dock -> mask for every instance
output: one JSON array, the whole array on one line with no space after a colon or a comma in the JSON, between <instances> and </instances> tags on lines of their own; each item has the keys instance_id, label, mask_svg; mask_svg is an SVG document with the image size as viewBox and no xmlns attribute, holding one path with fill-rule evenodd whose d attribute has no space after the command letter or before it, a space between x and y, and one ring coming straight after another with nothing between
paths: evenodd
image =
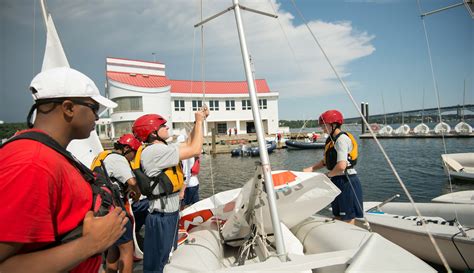
<instances>
[{"instance_id":1,"label":"dock","mask_svg":"<svg viewBox=\"0 0 474 273\"><path fill-rule=\"evenodd\" d=\"M409 133L411 134L403 135L386 135L376 134L377 139L392 139L413 138L443 138L441 137L448 138L469 138L474 137L474 133L466 134L448 133L443 135L439 134L419 134ZM364 139L373 139L372 135L368 133L364 133L364 134L359 135L359 138Z\"/></svg>"}]
</instances>

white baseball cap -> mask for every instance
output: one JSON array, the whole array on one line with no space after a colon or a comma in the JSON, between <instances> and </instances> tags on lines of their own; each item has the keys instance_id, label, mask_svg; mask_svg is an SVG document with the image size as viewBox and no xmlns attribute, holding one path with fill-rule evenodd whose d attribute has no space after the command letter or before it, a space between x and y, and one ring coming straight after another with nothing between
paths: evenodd
<instances>
[{"instance_id":1,"label":"white baseball cap","mask_svg":"<svg viewBox=\"0 0 474 273\"><path fill-rule=\"evenodd\" d=\"M34 100L58 98L79 97L89 97L101 105L101 110L107 108L114 108L118 105L116 103L102 96L93 81L89 77L74 69L67 67L59 67L55 68L49 69L38 74L34 77L30 85L30 89Z\"/></svg>"}]
</instances>

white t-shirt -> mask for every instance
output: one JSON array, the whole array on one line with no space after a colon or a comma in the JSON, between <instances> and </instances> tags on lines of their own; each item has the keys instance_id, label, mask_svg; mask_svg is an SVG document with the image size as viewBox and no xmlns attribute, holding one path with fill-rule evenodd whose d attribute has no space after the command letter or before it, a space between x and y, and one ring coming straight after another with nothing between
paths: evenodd
<instances>
[{"instance_id":1,"label":"white t-shirt","mask_svg":"<svg viewBox=\"0 0 474 273\"><path fill-rule=\"evenodd\" d=\"M172 144L166 145L162 143L156 143L158 144L153 144L143 149L141 156L141 166L146 175L150 177L155 177L163 170L170 167L177 166L179 163L179 146L176 144ZM180 206L179 192L158 198L158 199L149 201L149 211L151 212L156 211L169 213L178 211ZM159 194L164 192L163 188L159 185L153 190L153 194Z\"/></svg>"},{"instance_id":2,"label":"white t-shirt","mask_svg":"<svg viewBox=\"0 0 474 273\"><path fill-rule=\"evenodd\" d=\"M182 160L183 168L183 172L185 177L185 181L186 187L194 187L198 185L199 183L198 177L194 175L192 175L191 170L195 162L195 158L193 157L185 160Z\"/></svg>"},{"instance_id":3,"label":"white t-shirt","mask_svg":"<svg viewBox=\"0 0 474 273\"><path fill-rule=\"evenodd\" d=\"M348 160L348 154L352 151L353 147L353 145L351 139L345 134L341 134L336 141L335 145L334 147L337 153L337 162L341 161L345 161L347 162L347 166L348 168L351 166ZM351 168L346 170L349 175L355 174L357 173L355 169L353 168Z\"/></svg>"},{"instance_id":4,"label":"white t-shirt","mask_svg":"<svg viewBox=\"0 0 474 273\"><path fill-rule=\"evenodd\" d=\"M132 171L129 163L127 159L123 156L115 153L111 153L102 161L107 171L108 176L117 180L122 184L126 184L128 179L135 177Z\"/></svg>"}]
</instances>

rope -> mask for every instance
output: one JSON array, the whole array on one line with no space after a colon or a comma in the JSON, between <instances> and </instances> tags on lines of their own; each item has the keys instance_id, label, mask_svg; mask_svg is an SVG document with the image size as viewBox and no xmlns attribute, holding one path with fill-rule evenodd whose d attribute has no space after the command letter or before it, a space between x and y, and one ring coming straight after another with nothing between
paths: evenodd
<instances>
[{"instance_id":1,"label":"rope","mask_svg":"<svg viewBox=\"0 0 474 273\"><path fill-rule=\"evenodd\" d=\"M461 257L466 266L466 268L470 271L468 272L473 272L473 269L471 269L465 258L459 249L457 245L454 240L455 237L460 233L461 233L461 231L457 233L456 233L451 236L451 240L457 251Z\"/></svg>"},{"instance_id":2,"label":"rope","mask_svg":"<svg viewBox=\"0 0 474 273\"><path fill-rule=\"evenodd\" d=\"M214 179L213 166L212 160L213 159L209 160L212 195L213 202L214 206L214 210L216 213L216 227L219 234L222 239L221 226L217 212L218 212L216 202L216 195ZM204 25L201 25L201 73L202 77L201 82L202 80L203 103L204 103L206 94L205 90L205 67L204 63L205 59L204 50ZM210 152L211 147L210 142L207 137L206 136L207 148L207 154L210 155L211 151ZM201 0L200 3L200 14L201 22L203 19L203 1ZM206 118L204 125L206 129L207 134L208 123ZM219 250L223 246L219 243ZM194 57L194 48L193 49L193 59ZM193 62L194 64L194 59ZM194 46L194 42L193 45Z\"/></svg>"},{"instance_id":3,"label":"rope","mask_svg":"<svg viewBox=\"0 0 474 273\"><path fill-rule=\"evenodd\" d=\"M370 133L383 155L389 166L406 195L415 210L417 215L421 217L421 213L415 203L413 198L409 192L394 166L371 127L365 118L360 111L356 102L352 95L352 92L348 88L333 65L329 58L316 37L309 26L306 20L297 7L294 1L295 0L291 0L294 7L309 31L334 73L349 97L355 108L366 126L367 126ZM428 230L427 225L424 225L427 233L438 254L442 260L444 265L449 273L451 271L447 262L438 245L434 239L430 231Z\"/></svg>"},{"instance_id":4,"label":"rope","mask_svg":"<svg viewBox=\"0 0 474 273\"><path fill-rule=\"evenodd\" d=\"M33 40L32 65L32 76L34 77L36 73L35 72L35 64L36 40L36 5L36 1L34 0L33 3Z\"/></svg>"},{"instance_id":5,"label":"rope","mask_svg":"<svg viewBox=\"0 0 474 273\"><path fill-rule=\"evenodd\" d=\"M278 15L277 20L279 25L285 37L285 39L290 50L292 54L292 56L298 68L299 72L301 72L303 71L298 61L297 60L296 55L288 37L280 21L280 17ZM277 12L271 0L268 1L275 15Z\"/></svg>"},{"instance_id":6,"label":"rope","mask_svg":"<svg viewBox=\"0 0 474 273\"><path fill-rule=\"evenodd\" d=\"M425 39L427 47L431 73L435 94L437 104L439 120L442 125L442 119L440 102L438 86L435 75L433 62L432 57L431 49L425 22L424 20L424 16L421 16L421 19L423 27ZM448 173L448 179L450 191L452 194L453 189L451 177L449 174L449 168L443 160L443 163ZM445 138L444 134L444 130L441 130L441 133L444 153L447 154L447 150ZM448 272L451 272L451 270L444 257L445 256L440 256L444 265ZM456 219L459 219L457 209L455 205L454 198L452 201ZM417 4L420 15L422 12L420 0L417 0Z\"/></svg>"}]
</instances>

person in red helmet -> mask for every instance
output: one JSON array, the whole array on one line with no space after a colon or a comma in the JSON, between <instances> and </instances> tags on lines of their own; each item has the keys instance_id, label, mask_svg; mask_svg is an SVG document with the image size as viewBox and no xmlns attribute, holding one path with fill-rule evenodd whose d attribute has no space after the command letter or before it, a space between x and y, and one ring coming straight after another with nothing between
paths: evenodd
<instances>
[{"instance_id":1,"label":"person in red helmet","mask_svg":"<svg viewBox=\"0 0 474 273\"><path fill-rule=\"evenodd\" d=\"M355 223L355 218L359 218L363 217L362 188L354 166L356 165L358 156L358 145L351 133L342 131L341 127L344 121L343 116L338 110L328 110L319 116L319 124L325 133L329 135L326 141L324 158L313 165L304 169L305 172L311 172L325 167L329 170L326 174L337 187L341 190L341 194L339 194L331 204L333 214L335 218L353 224Z\"/></svg>"},{"instance_id":2,"label":"person in red helmet","mask_svg":"<svg viewBox=\"0 0 474 273\"><path fill-rule=\"evenodd\" d=\"M166 120L162 116L155 114L148 114L140 117L133 123L132 130L135 136L147 146L142 150L140 158L140 169L150 180L147 186L151 186L146 193L149 201L149 214L146 219L145 230L143 272L162 272L169 259L170 254L177 245L177 238L180 203L179 194L184 182L180 161L201 155L203 140L203 123L209 112L206 106L195 113L195 122L194 127L186 141L181 143L168 144L166 140L170 137L169 128L166 124ZM165 176L174 183L172 187L166 187L167 183L160 179ZM168 176L169 170L172 170L173 177Z\"/></svg>"},{"instance_id":3,"label":"person in red helmet","mask_svg":"<svg viewBox=\"0 0 474 273\"><path fill-rule=\"evenodd\" d=\"M100 153L95 158L92 163L91 169L100 168L105 168L107 175L120 193L120 197L125 205L126 210L130 210L127 193L131 193L138 199L140 192L129 162L134 159L136 151L140 148L141 144L132 134L123 134L114 144L114 150L107 150ZM126 227L126 232L108 249L106 257L106 272L117 272L132 273L133 269L133 255L134 251L133 238L133 229L130 220ZM127 211L128 216L130 217L130 211Z\"/></svg>"}]
</instances>

